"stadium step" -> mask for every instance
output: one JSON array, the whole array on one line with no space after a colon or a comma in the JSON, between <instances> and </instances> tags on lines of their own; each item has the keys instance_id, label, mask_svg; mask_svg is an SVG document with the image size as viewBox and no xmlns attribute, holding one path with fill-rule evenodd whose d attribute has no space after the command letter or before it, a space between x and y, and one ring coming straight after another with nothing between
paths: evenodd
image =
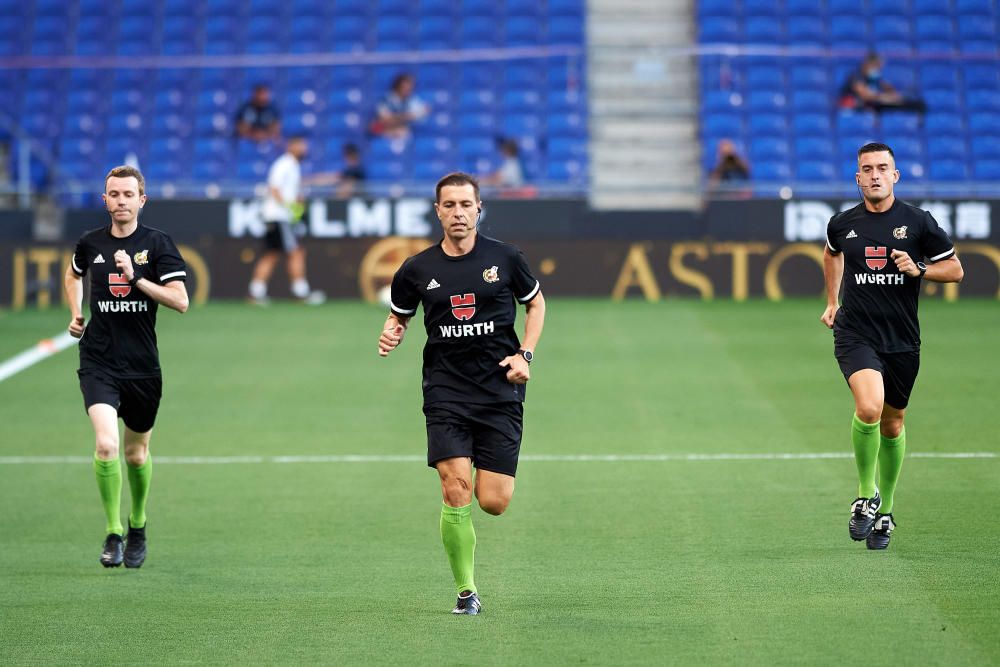
<instances>
[{"instance_id":1,"label":"stadium step","mask_svg":"<svg viewBox=\"0 0 1000 667\"><path fill-rule=\"evenodd\" d=\"M654 3L637 0L592 0L588 5L588 80L591 142L590 203L595 208L699 209L700 205L700 149L697 130L697 72L692 56L679 56L674 49L695 45L694 0L664 0Z\"/></svg>"}]
</instances>

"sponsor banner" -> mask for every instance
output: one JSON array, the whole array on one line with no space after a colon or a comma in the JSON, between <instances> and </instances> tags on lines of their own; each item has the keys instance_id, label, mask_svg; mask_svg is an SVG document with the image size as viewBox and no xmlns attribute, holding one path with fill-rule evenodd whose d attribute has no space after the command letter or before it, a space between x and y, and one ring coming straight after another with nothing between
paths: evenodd
<instances>
[{"instance_id":1,"label":"sponsor banner","mask_svg":"<svg viewBox=\"0 0 1000 667\"><path fill-rule=\"evenodd\" d=\"M585 200L509 200L485 201L480 230L501 239L536 240L577 239L661 240L714 239L729 241L806 242L823 241L828 219L838 211L855 206L858 200L785 200L710 201L701 212L666 211L602 212L590 210ZM325 200L320 198L307 200L303 220L295 228L304 238L337 240L392 237L435 238L441 234L431 198ZM168 231L177 242L193 243L209 236L214 238L247 239L263 236L265 229L260 200L210 200L190 201L150 199L143 210L142 223ZM924 199L909 201L931 212L940 225L957 241L967 240L1000 242L1000 200L964 200ZM63 238L74 240L87 230L108 224L107 213L101 209L67 211Z\"/></svg>"},{"instance_id":2,"label":"sponsor banner","mask_svg":"<svg viewBox=\"0 0 1000 667\"><path fill-rule=\"evenodd\" d=\"M523 249L547 296L583 296L658 300L677 297L744 299L756 297L778 300L791 296L821 297L823 291L822 242L679 240L622 241L602 239L524 240L507 238ZM312 285L335 298L361 298L375 302L404 259L433 243L427 238L374 238L327 240L307 239L308 273ZM72 245L16 244L0 241L0 306L62 306L62 278L70 262ZM207 236L198 241L178 244L188 266L188 288L196 304L210 299L244 299L251 269L261 250L261 243L253 238L236 239ZM922 292L929 297L953 299L970 296L1000 298L1000 248L988 241L962 240L955 245L966 271L961 285L941 285L925 281ZM464 315L476 307L456 294L453 305L456 320L453 335L466 335ZM284 271L278 270L271 285L271 295L280 298L290 295ZM870 262L885 262L880 248L873 248ZM483 267L487 277L491 267Z\"/></svg>"}]
</instances>

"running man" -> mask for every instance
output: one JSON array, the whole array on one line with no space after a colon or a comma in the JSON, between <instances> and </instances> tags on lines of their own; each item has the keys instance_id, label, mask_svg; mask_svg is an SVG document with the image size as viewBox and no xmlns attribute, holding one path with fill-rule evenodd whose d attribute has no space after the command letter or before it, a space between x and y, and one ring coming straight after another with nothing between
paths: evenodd
<instances>
[{"instance_id":1,"label":"running man","mask_svg":"<svg viewBox=\"0 0 1000 667\"><path fill-rule=\"evenodd\" d=\"M922 279L943 283L961 281L964 274L950 239L929 213L896 199L892 190L899 177L890 146L871 142L859 148L856 180L864 202L833 217L829 222L824 260L827 306L820 320L834 331L835 356L855 399L855 412L852 424L852 440L859 479L858 498L852 503L849 530L852 540L865 540L869 549L886 549L895 526L894 495L905 451L904 416L919 368L920 330L917 316L918 296ZM843 307L838 306L838 297L845 270Z\"/></svg>"},{"instance_id":2,"label":"running man","mask_svg":"<svg viewBox=\"0 0 1000 667\"><path fill-rule=\"evenodd\" d=\"M436 186L435 210L444 230L444 240L405 261L392 280L390 313L379 338L378 351L384 358L399 345L418 305L423 305L427 341L424 351L423 376L424 406L428 443L428 465L438 470L443 496L440 521L441 536L459 594L453 614L478 614L482 609L474 579L475 532L472 521L472 497L474 493L482 510L497 517L506 510L513 494L522 433L523 404L530 363L544 325L545 305L538 281L532 276L522 253L515 247L478 234L477 227L482 205L477 179L467 174L454 172L443 177ZM526 306L524 341L520 343L514 329L517 302Z\"/></svg>"},{"instance_id":3,"label":"running man","mask_svg":"<svg viewBox=\"0 0 1000 667\"><path fill-rule=\"evenodd\" d=\"M146 201L143 176L137 168L119 165L107 174L103 198L111 219L110 225L85 233L78 242L63 283L71 312L69 332L80 340L80 366L78 374L85 407L97 436L94 469L106 519L106 537L99 562L106 567L141 567L146 557L146 506L152 474L152 462L149 452L150 437L160 402L162 385L155 330L157 308L160 304L184 314L188 308L185 263L173 241L164 232L139 224L138 215ZM124 446L132 504L128 520L128 534L124 544L120 510L122 482L117 419L124 420ZM82 315L83 276L90 274L90 323Z\"/></svg>"}]
</instances>

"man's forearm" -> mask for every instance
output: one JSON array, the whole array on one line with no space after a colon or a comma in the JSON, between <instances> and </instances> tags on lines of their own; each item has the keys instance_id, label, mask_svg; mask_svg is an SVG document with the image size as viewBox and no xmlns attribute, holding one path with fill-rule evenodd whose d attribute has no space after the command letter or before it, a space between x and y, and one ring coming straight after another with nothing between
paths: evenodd
<instances>
[{"instance_id":1,"label":"man's forearm","mask_svg":"<svg viewBox=\"0 0 1000 667\"><path fill-rule=\"evenodd\" d=\"M189 304L188 296L183 282L176 281L165 285L160 285L148 279L140 278L136 283L136 287L152 298L160 304L182 313L187 311Z\"/></svg>"},{"instance_id":2,"label":"man's forearm","mask_svg":"<svg viewBox=\"0 0 1000 667\"><path fill-rule=\"evenodd\" d=\"M68 269L64 279L64 291L68 305L71 311L71 317L76 318L82 316L82 302L83 292L82 279L72 273L72 269Z\"/></svg>"},{"instance_id":3,"label":"man's forearm","mask_svg":"<svg viewBox=\"0 0 1000 667\"><path fill-rule=\"evenodd\" d=\"M837 305L839 302L839 295L843 272L843 259L842 255L832 255L827 248L824 252L823 267L827 301L828 305Z\"/></svg>"},{"instance_id":4,"label":"man's forearm","mask_svg":"<svg viewBox=\"0 0 1000 667\"><path fill-rule=\"evenodd\" d=\"M956 256L943 261L928 265L927 270L923 277L929 281L942 283L961 282L964 276L964 270L960 262Z\"/></svg>"},{"instance_id":5,"label":"man's forearm","mask_svg":"<svg viewBox=\"0 0 1000 667\"><path fill-rule=\"evenodd\" d=\"M533 352L538 343L544 326L545 310L545 303L544 298L540 292L526 307L525 328L524 337L522 343L522 348Z\"/></svg>"}]
</instances>

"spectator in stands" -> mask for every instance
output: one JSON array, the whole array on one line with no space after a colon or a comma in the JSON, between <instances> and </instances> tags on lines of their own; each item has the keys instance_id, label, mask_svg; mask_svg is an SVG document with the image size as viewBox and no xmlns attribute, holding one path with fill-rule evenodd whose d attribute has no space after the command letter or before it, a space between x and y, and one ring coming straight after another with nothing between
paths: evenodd
<instances>
[{"instance_id":1,"label":"spectator in stands","mask_svg":"<svg viewBox=\"0 0 1000 667\"><path fill-rule=\"evenodd\" d=\"M718 144L717 153L718 157L716 165L710 173L709 178L710 187L714 189L724 183L728 186L748 181L750 177L750 169L748 163L738 152L734 143L728 139L723 139Z\"/></svg>"},{"instance_id":2,"label":"spectator in stands","mask_svg":"<svg viewBox=\"0 0 1000 667\"><path fill-rule=\"evenodd\" d=\"M411 124L425 118L429 112L429 106L414 94L415 86L415 80L412 74L402 73L395 77L386 96L379 102L376 108L376 115L369 127L372 134L393 139L405 139L409 137Z\"/></svg>"},{"instance_id":3,"label":"spectator in stands","mask_svg":"<svg viewBox=\"0 0 1000 667\"><path fill-rule=\"evenodd\" d=\"M236 115L235 121L236 133L238 137L258 142L279 140L281 132L280 115L278 110L272 101L271 89L265 84L259 84L254 87L251 98L241 106Z\"/></svg>"},{"instance_id":4,"label":"spectator in stands","mask_svg":"<svg viewBox=\"0 0 1000 667\"><path fill-rule=\"evenodd\" d=\"M482 184L498 186L502 188L521 188L524 184L524 178L522 166L519 157L519 148L516 141L510 138L499 141L499 148L502 159L500 166L493 174L488 175L481 179Z\"/></svg>"},{"instance_id":5,"label":"spectator in stands","mask_svg":"<svg viewBox=\"0 0 1000 667\"><path fill-rule=\"evenodd\" d=\"M304 182L310 185L327 185L336 187L336 197L345 199L362 193L363 183L366 179L366 171L361 162L360 151L355 143L345 143L342 149L343 168L339 171L333 172L318 173L308 178Z\"/></svg>"},{"instance_id":6,"label":"spectator in stands","mask_svg":"<svg viewBox=\"0 0 1000 667\"><path fill-rule=\"evenodd\" d=\"M887 110L913 111L922 113L927 109L924 101L917 97L906 97L896 90L882 75L882 58L876 53L872 52L867 55L857 70L851 74L841 90L840 103L841 108L850 109L869 110L879 112Z\"/></svg>"}]
</instances>

